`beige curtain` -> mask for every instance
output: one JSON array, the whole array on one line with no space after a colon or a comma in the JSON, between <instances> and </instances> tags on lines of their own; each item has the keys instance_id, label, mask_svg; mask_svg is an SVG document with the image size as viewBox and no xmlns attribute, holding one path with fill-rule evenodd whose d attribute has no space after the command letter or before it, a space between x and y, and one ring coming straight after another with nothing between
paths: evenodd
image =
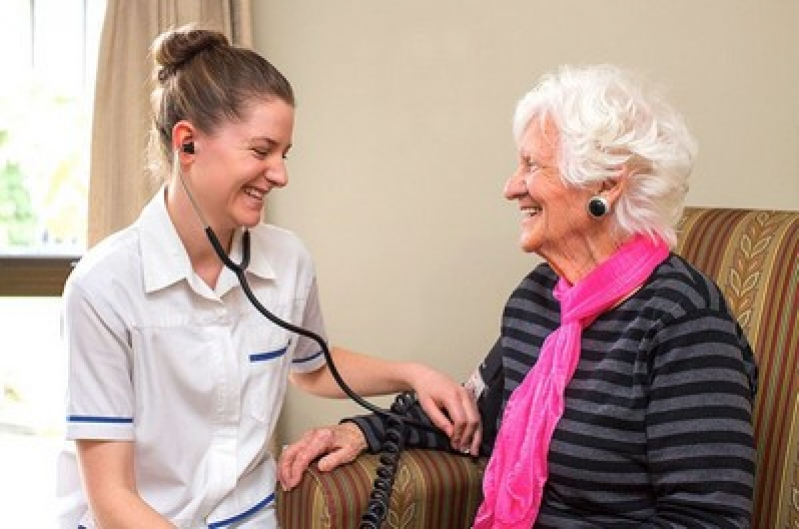
<instances>
[{"instance_id":1,"label":"beige curtain","mask_svg":"<svg viewBox=\"0 0 799 529\"><path fill-rule=\"evenodd\" d=\"M148 52L152 40L163 30L191 22L222 31L237 45L252 46L251 0L108 0L99 50L92 136L89 199L88 246L133 222L159 185L146 171L146 149L150 119L149 88L151 64Z\"/></svg>"}]
</instances>

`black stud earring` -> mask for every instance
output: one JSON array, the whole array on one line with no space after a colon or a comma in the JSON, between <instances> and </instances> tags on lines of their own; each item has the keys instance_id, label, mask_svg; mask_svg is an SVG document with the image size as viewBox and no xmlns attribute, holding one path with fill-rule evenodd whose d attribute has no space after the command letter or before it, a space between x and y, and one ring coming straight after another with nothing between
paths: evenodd
<instances>
[{"instance_id":1,"label":"black stud earring","mask_svg":"<svg viewBox=\"0 0 799 529\"><path fill-rule=\"evenodd\" d=\"M597 195L598 196L591 197L588 203L587 208L590 215L594 218L598 219L603 217L608 214L610 210L610 206L608 200L604 197Z\"/></svg>"}]
</instances>

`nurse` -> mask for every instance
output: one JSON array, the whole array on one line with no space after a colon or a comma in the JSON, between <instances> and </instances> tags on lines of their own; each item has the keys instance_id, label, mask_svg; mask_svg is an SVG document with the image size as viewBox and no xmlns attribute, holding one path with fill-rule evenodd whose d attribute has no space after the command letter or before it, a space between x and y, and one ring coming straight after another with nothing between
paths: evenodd
<instances>
[{"instance_id":1,"label":"nurse","mask_svg":"<svg viewBox=\"0 0 799 529\"><path fill-rule=\"evenodd\" d=\"M241 259L244 228L250 232L251 254L246 277L257 298L280 318L325 336L312 258L299 239L289 231L261 222L266 194L288 184L285 159L292 144L295 99L289 81L266 60L251 50L233 47L221 33L186 26L160 35L153 43L154 74L151 158L163 184L135 222L94 247L81 260L65 286L65 333L69 354L67 416L68 445L59 461L60 528L173 527L275 527L275 464L269 446L289 381L314 394L327 397L345 396L334 381L318 343L269 323L249 302L233 273L224 267L206 237L204 227L211 227L234 262ZM355 391L366 396L413 390L456 449L470 445L479 428L479 416L466 390L447 377L418 363L385 361L334 347L332 353L340 373Z\"/></svg>"}]
</instances>

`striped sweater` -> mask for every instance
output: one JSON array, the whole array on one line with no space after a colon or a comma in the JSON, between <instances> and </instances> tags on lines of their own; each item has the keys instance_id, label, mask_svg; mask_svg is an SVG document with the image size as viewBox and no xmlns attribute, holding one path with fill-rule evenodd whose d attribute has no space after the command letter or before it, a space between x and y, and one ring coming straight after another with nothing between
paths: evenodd
<instances>
[{"instance_id":1,"label":"striped sweater","mask_svg":"<svg viewBox=\"0 0 799 529\"><path fill-rule=\"evenodd\" d=\"M677 255L671 255L633 296L600 317L583 331L581 360L566 393L566 410L554 433L549 452L549 475L535 528L641 527L749 527L754 477L754 455L751 413L757 375L753 353L715 284ZM544 263L531 272L512 294L504 310L500 337L477 371L480 409L484 431L482 454L490 455L506 402L534 363L545 338L559 325L559 303L551 295L558 276ZM371 449L378 450L385 427L381 418L375 415L351 418L365 433ZM444 449L446 441L421 429L409 433L408 445ZM418 405L412 415L424 418Z\"/></svg>"}]
</instances>

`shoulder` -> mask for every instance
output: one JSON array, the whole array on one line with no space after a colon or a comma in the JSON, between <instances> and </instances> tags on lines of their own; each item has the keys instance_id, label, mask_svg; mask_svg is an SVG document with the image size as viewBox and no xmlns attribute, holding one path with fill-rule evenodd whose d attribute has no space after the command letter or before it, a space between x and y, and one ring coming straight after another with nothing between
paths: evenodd
<instances>
[{"instance_id":1,"label":"shoulder","mask_svg":"<svg viewBox=\"0 0 799 529\"><path fill-rule=\"evenodd\" d=\"M526 308L530 310L538 311L555 303L557 303L552 294L552 292L558 280L558 276L550 266L544 262L535 267L528 275L524 277L511 294L507 304L507 308Z\"/></svg>"},{"instance_id":2,"label":"shoulder","mask_svg":"<svg viewBox=\"0 0 799 529\"><path fill-rule=\"evenodd\" d=\"M548 264L542 263L525 276L511 294L503 310L502 319L503 335L523 333L526 340L535 340L535 336L546 334L557 326L560 318L560 305L552 293L559 277Z\"/></svg>"},{"instance_id":3,"label":"shoulder","mask_svg":"<svg viewBox=\"0 0 799 529\"><path fill-rule=\"evenodd\" d=\"M679 256L673 254L656 269L646 284L619 310L614 312L617 319L628 320L627 325L640 329L643 342L650 340L653 347L659 344L663 348L679 352L684 351L686 357L696 357L703 354L719 356L728 355L745 362L745 369L753 381L755 376L754 358L746 336L728 306L721 290L713 280Z\"/></svg>"},{"instance_id":4,"label":"shoulder","mask_svg":"<svg viewBox=\"0 0 799 529\"><path fill-rule=\"evenodd\" d=\"M525 276L513 292L513 296L523 296L533 294L545 294L550 293L555 286L559 278L555 272L548 263L544 262L535 267L532 271Z\"/></svg>"},{"instance_id":5,"label":"shoulder","mask_svg":"<svg viewBox=\"0 0 799 529\"><path fill-rule=\"evenodd\" d=\"M127 282L134 280L137 275L135 271L141 267L141 259L138 228L131 226L109 236L87 251L78 261L68 279L68 284L101 285L114 280L123 280Z\"/></svg>"},{"instance_id":6,"label":"shoulder","mask_svg":"<svg viewBox=\"0 0 799 529\"><path fill-rule=\"evenodd\" d=\"M705 311L728 314L730 313L723 295L720 289L714 280L696 268L684 259L676 254L671 254L653 273L642 290L644 296L651 306L669 313L675 318L685 317L692 313Z\"/></svg>"},{"instance_id":7,"label":"shoulder","mask_svg":"<svg viewBox=\"0 0 799 529\"><path fill-rule=\"evenodd\" d=\"M130 300L142 291L142 260L140 251L138 230L132 226L108 237L86 252L77 263L67 279L62 296L65 310L74 315L81 313L99 315L119 314L124 311L123 307L128 307Z\"/></svg>"}]
</instances>

